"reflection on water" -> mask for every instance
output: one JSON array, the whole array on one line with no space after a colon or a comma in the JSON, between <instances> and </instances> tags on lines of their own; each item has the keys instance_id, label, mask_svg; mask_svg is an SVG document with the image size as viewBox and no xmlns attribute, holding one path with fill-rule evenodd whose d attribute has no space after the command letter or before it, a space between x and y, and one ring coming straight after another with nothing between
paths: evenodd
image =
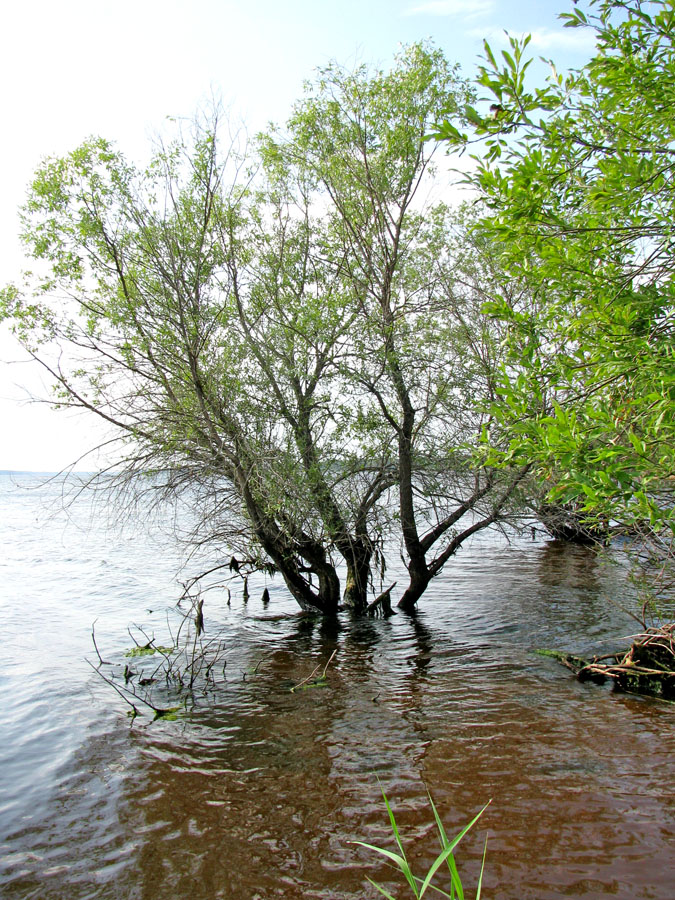
<instances>
[{"instance_id":1,"label":"reflection on water","mask_svg":"<svg viewBox=\"0 0 675 900\"><path fill-rule=\"evenodd\" d=\"M628 595L619 570L603 569L592 551L546 542L505 545L479 540L452 563L413 618L399 614L390 620L322 622L300 615L273 581L269 606L262 606L262 580L245 608L236 596L230 609L214 595L208 602L207 628L224 627L228 640L226 686L216 699L202 698L183 721L127 724L115 699L92 678L80 658L87 652L91 617L98 614L97 634L107 634L113 650L124 647L126 623L168 603L170 560L161 561L140 541L118 544L90 529L77 540L63 530L57 553L53 529L40 544L46 568L23 594L24 609L42 620L32 637L13 620L20 577L9 573L38 556L31 524L26 521L12 567L5 559L3 606L13 644L4 647L2 772L11 774L0 805L2 889L7 898L119 898L212 900L216 898L363 898L375 896L364 875L395 885L389 870L350 840L390 844L378 780L392 800L413 858L426 868L438 850L425 794L428 786L449 829L458 830L490 797L493 801L478 831L465 839L459 861L474 886L486 828L490 832L484 896L495 900L616 897L671 899L673 882L675 718L672 705L622 696L576 681L553 661L533 654L535 647L567 648L578 653L614 644L633 627L613 603ZM328 673L328 687L289 691L337 649ZM38 637L49 619L51 656L40 651ZM97 556L106 560L105 578L96 574ZM65 548L70 561L53 568Z\"/></svg>"}]
</instances>

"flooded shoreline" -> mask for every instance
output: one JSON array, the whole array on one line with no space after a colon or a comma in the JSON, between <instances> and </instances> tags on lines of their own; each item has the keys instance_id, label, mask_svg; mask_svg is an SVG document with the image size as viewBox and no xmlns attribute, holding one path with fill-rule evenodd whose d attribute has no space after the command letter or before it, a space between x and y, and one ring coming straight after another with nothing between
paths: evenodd
<instances>
[{"instance_id":1,"label":"flooded shoreline","mask_svg":"<svg viewBox=\"0 0 675 900\"><path fill-rule=\"evenodd\" d=\"M222 630L227 644L226 679L216 695L198 697L187 715L174 722L128 721L123 706L84 664L94 617L103 653L122 653L128 624L137 620L159 631L171 596L171 552L159 557L145 540L119 538L91 523L79 532L72 521L38 527L25 498L4 527L3 614L7 636L3 650L3 779L0 887L7 898L191 898L365 898L376 895L366 882L367 873L394 890L397 882L378 860L349 841L388 845L389 831L378 780L391 800L412 858L427 866L438 851L426 789L434 798L449 832L459 830L490 798L493 802L474 832L461 843L458 862L472 895L486 830L490 833L483 896L492 900L613 897L670 899L674 877L675 801L669 788L675 773L675 717L672 706L579 683L553 660L535 655L538 647L584 652L618 643L633 627L615 603L631 596L620 570L603 568L592 550L544 542L475 542L452 561L413 617L399 614L390 620L324 622L301 615L277 582L269 581L271 604L262 606L262 583L253 585L248 605L234 592L230 607L214 593L205 603L206 629ZM324 687L292 693L288 689L336 652ZM16 619L16 597L21 588L23 624Z\"/></svg>"}]
</instances>

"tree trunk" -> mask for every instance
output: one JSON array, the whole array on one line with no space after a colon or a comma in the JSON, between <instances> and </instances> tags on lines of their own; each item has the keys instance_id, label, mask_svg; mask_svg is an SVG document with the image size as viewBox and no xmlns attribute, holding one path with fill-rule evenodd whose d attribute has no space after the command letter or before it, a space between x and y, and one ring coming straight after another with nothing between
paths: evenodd
<instances>
[{"instance_id":1,"label":"tree trunk","mask_svg":"<svg viewBox=\"0 0 675 900\"><path fill-rule=\"evenodd\" d=\"M306 536L298 537L283 531L275 520L267 514L252 492L247 473L240 467L235 469L234 481L247 508L257 539L282 576L290 592L302 609L332 616L337 615L340 602L340 582L334 566L329 562L323 545ZM314 590L307 575L316 574L319 582L318 591Z\"/></svg>"},{"instance_id":2,"label":"tree trunk","mask_svg":"<svg viewBox=\"0 0 675 900\"><path fill-rule=\"evenodd\" d=\"M289 591L304 611L309 612L317 612L323 615L334 616L338 614L340 602L340 581L334 567L328 562L312 563L312 572L318 576L318 590L313 590L304 574L300 570L296 560L290 562L277 552L277 548L267 545L265 549L270 557L274 559L278 569L282 575Z\"/></svg>"},{"instance_id":3,"label":"tree trunk","mask_svg":"<svg viewBox=\"0 0 675 900\"><path fill-rule=\"evenodd\" d=\"M333 566L327 563L322 571L319 572L319 589L317 599L318 602L316 607L322 614L333 616L337 615L340 603L340 582L337 574Z\"/></svg>"},{"instance_id":4,"label":"tree trunk","mask_svg":"<svg viewBox=\"0 0 675 900\"><path fill-rule=\"evenodd\" d=\"M421 573L411 574L410 582L404 593L397 604L399 608L409 613L415 612L417 602L425 591L432 577L430 573L425 574Z\"/></svg>"},{"instance_id":5,"label":"tree trunk","mask_svg":"<svg viewBox=\"0 0 675 900\"><path fill-rule=\"evenodd\" d=\"M367 594L370 571L371 550L354 553L347 561L347 574L343 600L344 605L357 614L363 614L368 606Z\"/></svg>"}]
</instances>

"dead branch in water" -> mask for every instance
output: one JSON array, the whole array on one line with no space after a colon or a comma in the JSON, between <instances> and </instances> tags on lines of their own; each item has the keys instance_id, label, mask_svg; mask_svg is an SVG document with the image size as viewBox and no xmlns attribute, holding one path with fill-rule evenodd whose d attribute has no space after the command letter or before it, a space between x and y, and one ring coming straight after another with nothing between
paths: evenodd
<instances>
[{"instance_id":1,"label":"dead branch in water","mask_svg":"<svg viewBox=\"0 0 675 900\"><path fill-rule=\"evenodd\" d=\"M392 617L395 613L391 606L391 593L398 582L395 582L367 606L366 613L368 616L375 617L380 615L384 618Z\"/></svg>"},{"instance_id":2,"label":"dead branch in water","mask_svg":"<svg viewBox=\"0 0 675 900\"><path fill-rule=\"evenodd\" d=\"M317 665L307 677L290 689L292 693L305 685L325 683L327 670L335 655L336 655L337 649L335 649L324 666L322 674L315 678L316 674L321 667L321 664Z\"/></svg>"},{"instance_id":3,"label":"dead branch in water","mask_svg":"<svg viewBox=\"0 0 675 900\"><path fill-rule=\"evenodd\" d=\"M588 661L565 654L553 654L566 666L572 670L580 681L591 680L600 683L610 679L617 690L657 697L664 700L675 701L675 623L670 623L659 627L648 628L632 637L632 642L628 650L620 653L596 657Z\"/></svg>"}]
</instances>

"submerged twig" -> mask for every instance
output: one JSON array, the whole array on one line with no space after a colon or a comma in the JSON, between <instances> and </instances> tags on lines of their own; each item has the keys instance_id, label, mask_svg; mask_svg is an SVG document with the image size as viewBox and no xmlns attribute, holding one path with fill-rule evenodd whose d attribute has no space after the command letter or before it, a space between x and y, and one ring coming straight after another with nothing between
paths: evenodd
<instances>
[{"instance_id":1,"label":"submerged twig","mask_svg":"<svg viewBox=\"0 0 675 900\"><path fill-rule=\"evenodd\" d=\"M95 635L95 625L97 620L96 618L92 624L92 640L94 647L96 653L99 660L99 667L106 664L111 664L102 658L97 645Z\"/></svg>"},{"instance_id":2,"label":"submerged twig","mask_svg":"<svg viewBox=\"0 0 675 900\"><path fill-rule=\"evenodd\" d=\"M333 652L324 666L322 674L313 681L314 677L321 667L321 664L317 665L307 677L290 689L292 693L299 688L310 683L319 684L325 682L327 669L337 652L337 647Z\"/></svg>"}]
</instances>

